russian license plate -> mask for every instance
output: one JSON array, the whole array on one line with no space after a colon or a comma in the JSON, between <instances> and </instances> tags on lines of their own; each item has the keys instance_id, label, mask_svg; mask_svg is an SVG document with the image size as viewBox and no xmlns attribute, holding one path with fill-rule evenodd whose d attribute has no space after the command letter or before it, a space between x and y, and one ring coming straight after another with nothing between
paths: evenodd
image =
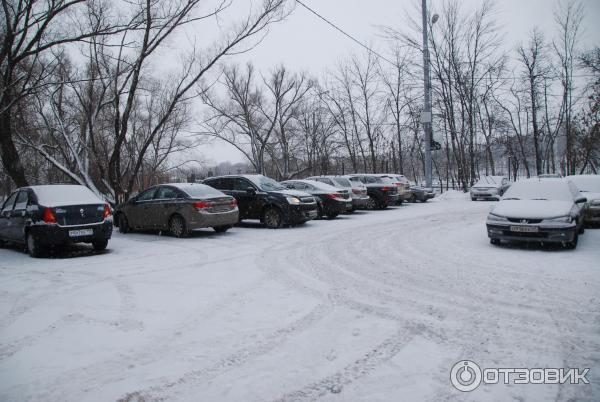
<instances>
[{"instance_id":1,"label":"russian license plate","mask_svg":"<svg viewBox=\"0 0 600 402\"><path fill-rule=\"evenodd\" d=\"M319 213L315 210L316 211L309 211L308 213L308 217L311 218L316 218L318 214Z\"/></svg>"},{"instance_id":2,"label":"russian license plate","mask_svg":"<svg viewBox=\"0 0 600 402\"><path fill-rule=\"evenodd\" d=\"M81 230L70 230L69 232L69 236L72 237L76 237L89 236L93 235L93 229L83 229Z\"/></svg>"},{"instance_id":3,"label":"russian license plate","mask_svg":"<svg viewBox=\"0 0 600 402\"><path fill-rule=\"evenodd\" d=\"M538 231L538 227L534 226L510 226L510 231L514 232L527 233L537 233Z\"/></svg>"}]
</instances>

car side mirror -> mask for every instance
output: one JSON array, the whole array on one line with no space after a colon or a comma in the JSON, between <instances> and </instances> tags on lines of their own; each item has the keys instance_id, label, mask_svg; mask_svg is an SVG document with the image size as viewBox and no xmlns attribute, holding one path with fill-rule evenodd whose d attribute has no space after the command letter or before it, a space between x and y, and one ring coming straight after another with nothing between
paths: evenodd
<instances>
[{"instance_id":1,"label":"car side mirror","mask_svg":"<svg viewBox=\"0 0 600 402\"><path fill-rule=\"evenodd\" d=\"M247 187L246 192L249 194L256 194L256 190L255 188L250 186L251 187Z\"/></svg>"},{"instance_id":2,"label":"car side mirror","mask_svg":"<svg viewBox=\"0 0 600 402\"><path fill-rule=\"evenodd\" d=\"M580 197L575 200L575 203L579 204L582 203L587 203L587 201L588 201L586 197Z\"/></svg>"}]
</instances>

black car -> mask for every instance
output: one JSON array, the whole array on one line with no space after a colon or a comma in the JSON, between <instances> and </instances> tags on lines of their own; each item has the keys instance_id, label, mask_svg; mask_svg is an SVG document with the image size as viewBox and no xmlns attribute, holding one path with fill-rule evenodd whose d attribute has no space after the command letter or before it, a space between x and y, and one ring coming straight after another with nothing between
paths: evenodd
<instances>
[{"instance_id":1,"label":"black car","mask_svg":"<svg viewBox=\"0 0 600 402\"><path fill-rule=\"evenodd\" d=\"M317 202L318 210L318 215L321 219L324 215L331 219L341 214L352 210L352 200L350 193L347 189L340 189L327 184L311 180L290 180L280 183L288 188L305 192L314 196Z\"/></svg>"},{"instance_id":2,"label":"black car","mask_svg":"<svg viewBox=\"0 0 600 402\"><path fill-rule=\"evenodd\" d=\"M384 209L391 205L395 205L399 199L399 195L397 187L387 179L371 174L353 174L348 177L352 181L362 182L367 188L367 193L370 199L370 201L367 206L370 209Z\"/></svg>"},{"instance_id":3,"label":"black car","mask_svg":"<svg viewBox=\"0 0 600 402\"><path fill-rule=\"evenodd\" d=\"M410 188L411 193L409 201L413 203L417 201L424 202L435 197L435 194L432 188L425 187L416 185L411 185Z\"/></svg>"},{"instance_id":4,"label":"black car","mask_svg":"<svg viewBox=\"0 0 600 402\"><path fill-rule=\"evenodd\" d=\"M317 217L317 203L313 196L306 193L287 189L276 181L262 175L230 175L207 178L203 183L208 185L236 198L238 204L240 221L246 219L260 219L263 224L270 228L278 228L284 225L300 224Z\"/></svg>"},{"instance_id":5,"label":"black car","mask_svg":"<svg viewBox=\"0 0 600 402\"><path fill-rule=\"evenodd\" d=\"M7 242L25 245L31 256L36 257L42 256L48 248L72 243L91 243L96 251L100 251L105 249L112 234L112 217L111 208L86 187L78 185L44 185L20 188L12 193L4 203L0 212L0 240Z\"/></svg>"}]
</instances>

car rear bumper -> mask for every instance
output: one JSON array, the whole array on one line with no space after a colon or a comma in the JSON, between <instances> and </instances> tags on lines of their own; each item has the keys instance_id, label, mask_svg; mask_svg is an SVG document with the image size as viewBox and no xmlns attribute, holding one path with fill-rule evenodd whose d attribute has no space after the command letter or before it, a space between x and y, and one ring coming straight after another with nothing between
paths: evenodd
<instances>
[{"instance_id":1,"label":"car rear bumper","mask_svg":"<svg viewBox=\"0 0 600 402\"><path fill-rule=\"evenodd\" d=\"M199 212L194 214L192 218L188 221L188 225L191 230L200 229L210 227L223 226L227 226L237 224L239 220L239 210L236 208L230 211L213 213L203 213Z\"/></svg>"},{"instance_id":2,"label":"car rear bumper","mask_svg":"<svg viewBox=\"0 0 600 402\"><path fill-rule=\"evenodd\" d=\"M510 226L520 226L518 225L505 225L487 224L488 238L493 239L511 241L557 243L563 243L573 241L578 231L575 225L567 227L546 227L542 226L538 227L538 231L534 233L527 233L511 231Z\"/></svg>"},{"instance_id":3,"label":"car rear bumper","mask_svg":"<svg viewBox=\"0 0 600 402\"><path fill-rule=\"evenodd\" d=\"M352 201L352 207L356 209L364 208L368 205L369 197L366 197L362 198L353 198Z\"/></svg>"},{"instance_id":4,"label":"car rear bumper","mask_svg":"<svg viewBox=\"0 0 600 402\"><path fill-rule=\"evenodd\" d=\"M397 194L389 195L389 193L386 197L386 202L387 200L388 205L393 205L399 201L400 200L400 196Z\"/></svg>"},{"instance_id":5,"label":"car rear bumper","mask_svg":"<svg viewBox=\"0 0 600 402\"><path fill-rule=\"evenodd\" d=\"M113 225L112 221L106 220L102 223L76 226L43 225L31 225L28 229L35 239L45 246L58 245L72 243L90 243L96 241L101 241L111 239ZM70 235L77 231L82 231L85 230L92 230L92 233L88 235Z\"/></svg>"}]
</instances>

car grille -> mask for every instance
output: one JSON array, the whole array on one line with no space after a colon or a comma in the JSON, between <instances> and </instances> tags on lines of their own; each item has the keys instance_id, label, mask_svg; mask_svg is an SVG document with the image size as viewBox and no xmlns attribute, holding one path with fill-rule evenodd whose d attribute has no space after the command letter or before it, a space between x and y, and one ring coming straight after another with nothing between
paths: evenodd
<instances>
[{"instance_id":1,"label":"car grille","mask_svg":"<svg viewBox=\"0 0 600 402\"><path fill-rule=\"evenodd\" d=\"M314 203L315 201L314 197L300 197L300 201L303 203Z\"/></svg>"},{"instance_id":2,"label":"car grille","mask_svg":"<svg viewBox=\"0 0 600 402\"><path fill-rule=\"evenodd\" d=\"M521 223L526 224L524 223L531 224L536 224L542 222L542 219L530 219L512 218L507 218L509 222L516 223Z\"/></svg>"},{"instance_id":3,"label":"car grille","mask_svg":"<svg viewBox=\"0 0 600 402\"><path fill-rule=\"evenodd\" d=\"M79 206L64 206L55 208L55 213L58 225L65 226L84 225L88 224L99 223L104 220L104 205L81 205Z\"/></svg>"}]
</instances>

